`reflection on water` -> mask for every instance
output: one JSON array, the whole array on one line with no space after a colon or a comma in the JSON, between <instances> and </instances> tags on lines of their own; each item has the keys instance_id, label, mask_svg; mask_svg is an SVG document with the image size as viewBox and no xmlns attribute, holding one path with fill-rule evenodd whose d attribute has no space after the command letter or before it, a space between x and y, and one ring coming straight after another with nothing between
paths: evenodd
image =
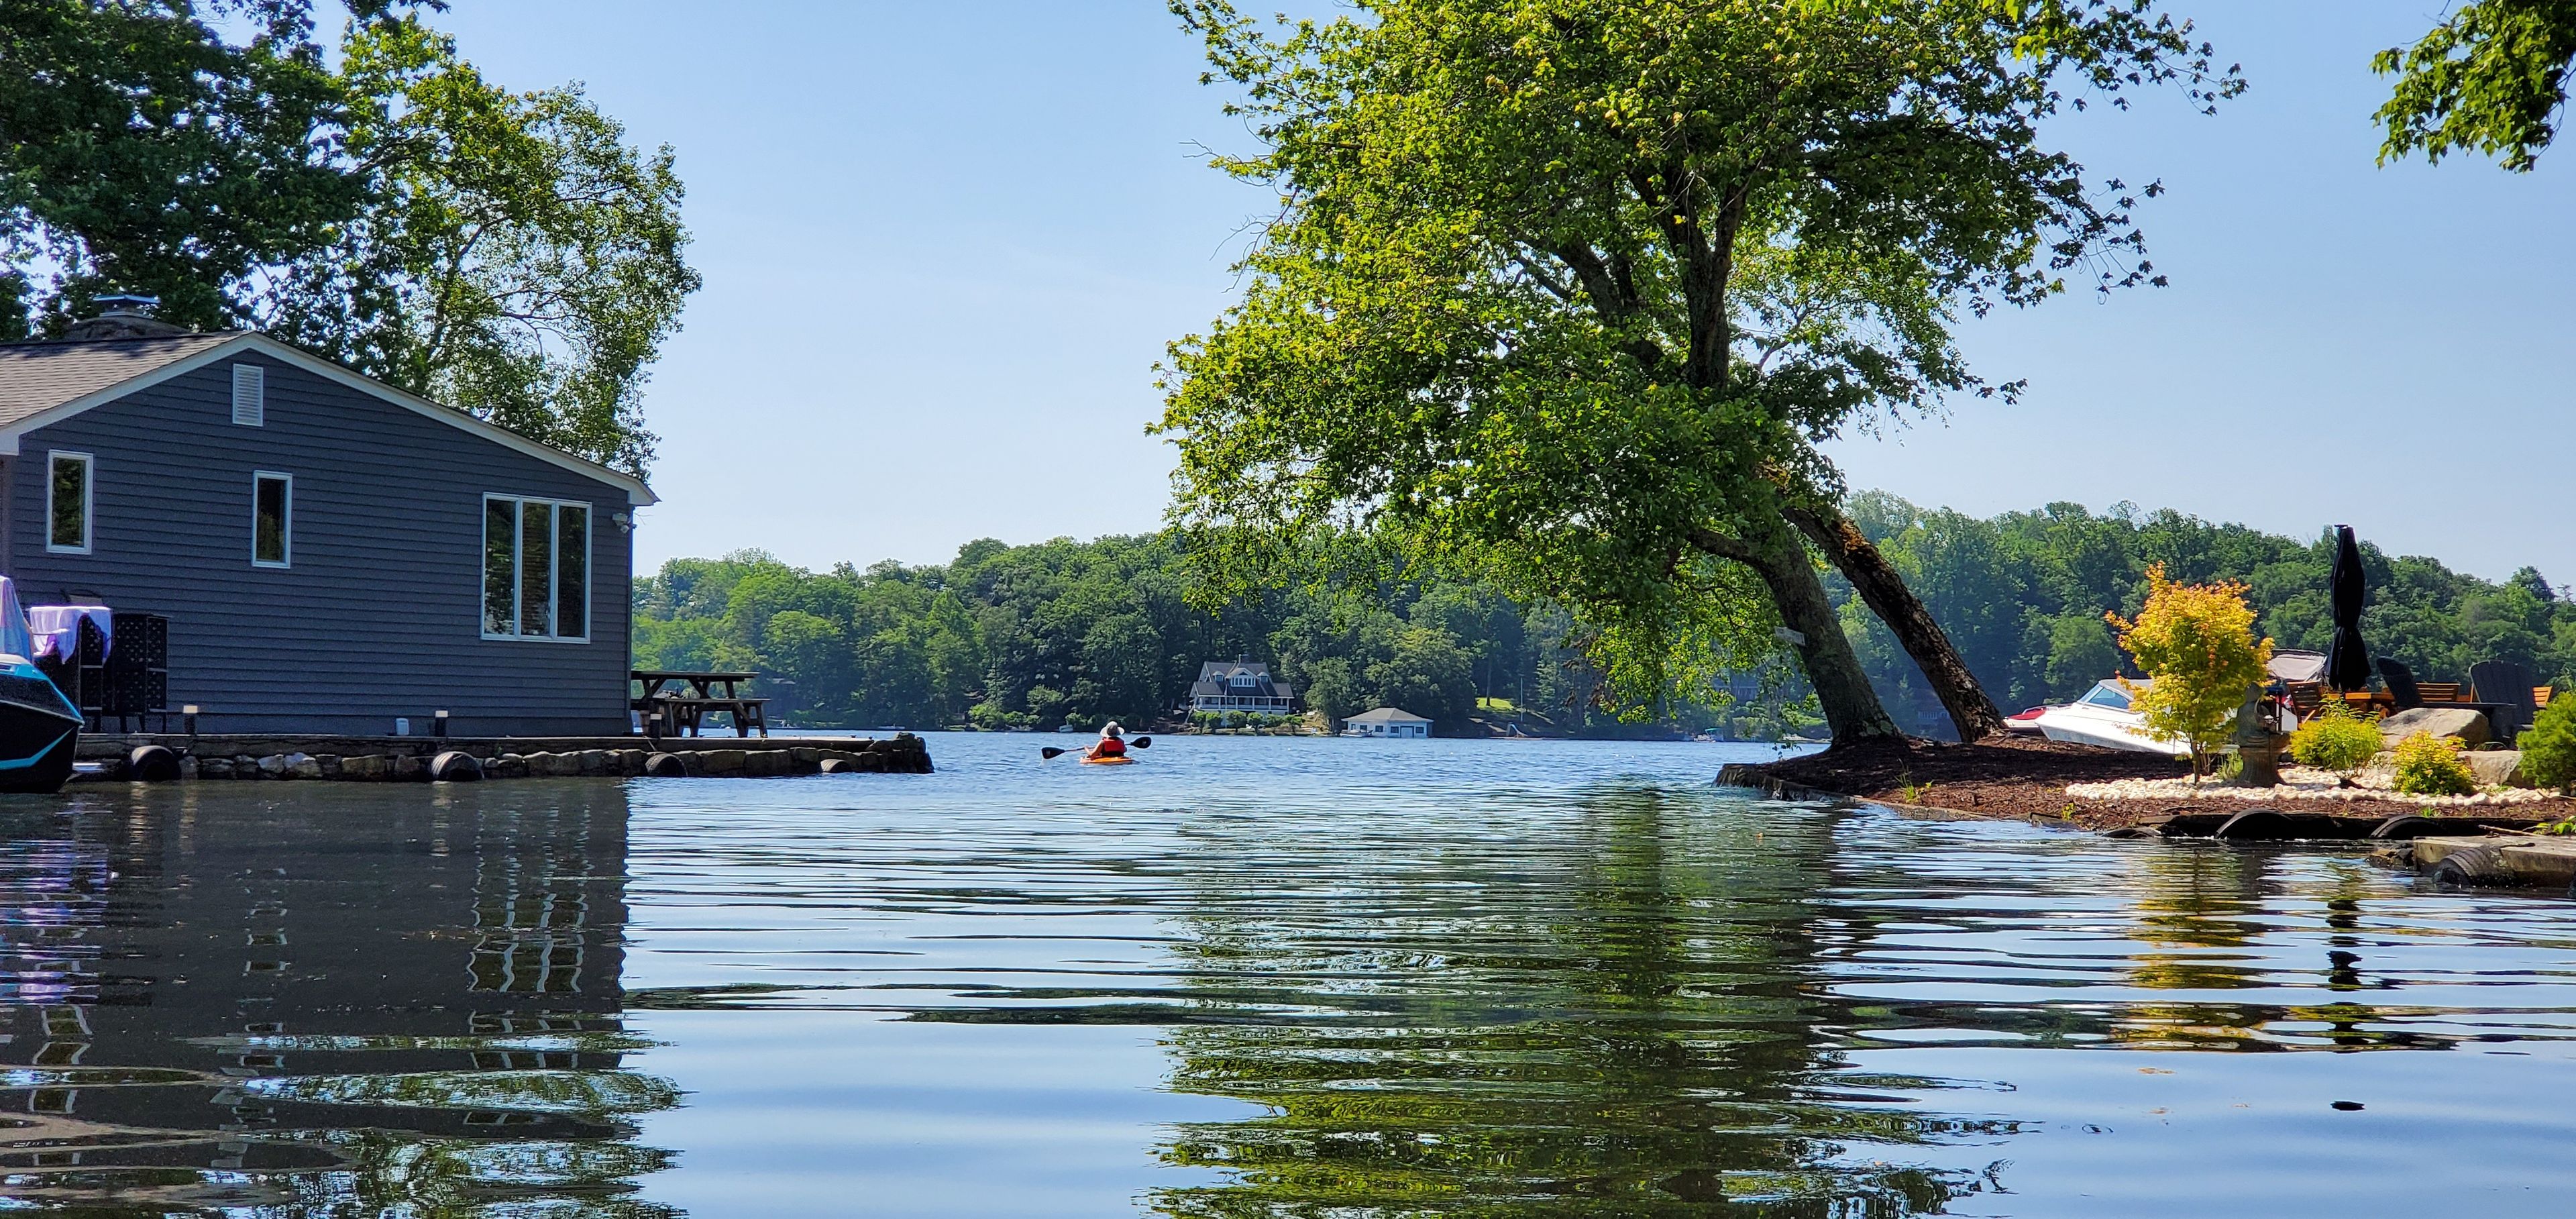
<instances>
[{"instance_id":1,"label":"reflection on water","mask_svg":"<svg viewBox=\"0 0 2576 1219\"><path fill-rule=\"evenodd\" d=\"M1329 885L1285 896L1262 884L1206 892L1184 953L1194 984L1220 1013L1247 997L1329 1017L1308 1023L1216 1022L1183 1026L1170 1035L1176 1088L1256 1100L1272 1110L1263 1119L1184 1126L1164 1152L1173 1163L1225 1168L1223 1185L1161 1192L1155 1206L1170 1215L1238 1215L1271 1203L1387 1210L1517 1202L1527 1212L1641 1213L1637 1208L1740 1200L1728 1213L1890 1215L1929 1211L1982 1184L1977 1175L1897 1166L1893 1148L1998 1129L1910 1111L1869 1093L1874 1081L1840 1077L1827 1000L1809 988L1818 946L1801 918L1807 897L1830 883L1834 815L1784 806L1774 818L1708 822L1699 803L1651 791L1582 797L1559 834L1497 859L1454 859L1442 884L1349 892Z\"/></svg>"},{"instance_id":2,"label":"reflection on water","mask_svg":"<svg viewBox=\"0 0 2576 1219\"><path fill-rule=\"evenodd\" d=\"M0 1160L7 1196L23 1201L162 1209L284 1207L301 1214L373 1214L398 1205L447 1212L541 1195L598 1200L604 1213L659 1213L620 1198L668 1157L631 1143L631 1115L676 1104L673 1085L622 1065L642 1043L623 1032L621 980L627 797L615 784L556 784L539 800L503 787L445 789L171 787L80 798L68 814L43 801L13 802L0 811L0 931L8 952L0 1097Z\"/></svg>"},{"instance_id":3,"label":"reflection on water","mask_svg":"<svg viewBox=\"0 0 2576 1219\"><path fill-rule=\"evenodd\" d=\"M2563 1213L2576 905L2417 891L2352 854L2184 847L1750 799L1706 784L1728 750L1702 746L1168 740L1123 772L1041 765L1028 737L949 737L937 776L498 784L452 790L219 786L0 806L0 923L11 953L0 1059L0 1195L22 1201L263 1214L1527 1216L2302 1215Z\"/></svg>"}]
</instances>

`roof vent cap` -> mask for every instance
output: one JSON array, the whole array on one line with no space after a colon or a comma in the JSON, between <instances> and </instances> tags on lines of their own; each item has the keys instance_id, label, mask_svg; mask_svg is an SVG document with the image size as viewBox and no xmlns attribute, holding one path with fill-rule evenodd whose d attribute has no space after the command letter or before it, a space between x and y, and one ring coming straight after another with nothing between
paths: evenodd
<instances>
[{"instance_id":1,"label":"roof vent cap","mask_svg":"<svg viewBox=\"0 0 2576 1219\"><path fill-rule=\"evenodd\" d=\"M92 300L97 311L93 316L75 322L65 331L65 337L78 340L162 337L187 333L185 328L152 316L160 302L157 296L122 293L101 295Z\"/></svg>"}]
</instances>

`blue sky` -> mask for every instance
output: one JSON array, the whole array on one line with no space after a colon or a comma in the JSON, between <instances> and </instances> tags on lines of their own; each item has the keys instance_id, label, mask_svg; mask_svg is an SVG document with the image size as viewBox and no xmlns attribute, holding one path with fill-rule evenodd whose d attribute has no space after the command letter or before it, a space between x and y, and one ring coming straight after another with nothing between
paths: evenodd
<instances>
[{"instance_id":1,"label":"blue sky","mask_svg":"<svg viewBox=\"0 0 2576 1219\"><path fill-rule=\"evenodd\" d=\"M638 562L759 546L800 565L939 560L981 535L1017 542L1154 529L1167 499L1170 449L1142 431L1159 410L1150 369L1168 340L1204 326L1230 299L1229 265L1265 195L1205 169L1199 145L1242 146L1217 91L1198 86L1198 50L1154 0L735 4L714 21L703 6L621 0L459 1L439 21L493 78L522 89L578 80L641 141L676 146L704 287L655 374L646 409L663 442ZM2340 521L2392 552L2429 554L2491 578L2534 563L2555 582L2576 581L2576 414L2568 292L2576 251L2576 139L2524 176L2476 159L2376 168L2370 52L2422 32L2438 0L2200 0L2178 4L2254 86L2211 118L2159 94L2125 114L2098 109L2052 132L2100 175L2168 185L2139 215L2169 289L2073 296L1963 327L1963 345L1986 377L2031 382L2022 403L1961 402L1949 418L1835 446L1852 483L1982 515L2067 499L2100 508L2122 499L2303 536Z\"/></svg>"}]
</instances>

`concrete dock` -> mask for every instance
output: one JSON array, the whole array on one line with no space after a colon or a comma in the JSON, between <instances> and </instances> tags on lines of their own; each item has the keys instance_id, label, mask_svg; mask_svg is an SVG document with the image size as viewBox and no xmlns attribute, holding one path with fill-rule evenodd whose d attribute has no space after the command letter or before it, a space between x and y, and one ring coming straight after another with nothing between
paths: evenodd
<instances>
[{"instance_id":1,"label":"concrete dock","mask_svg":"<svg viewBox=\"0 0 2576 1219\"><path fill-rule=\"evenodd\" d=\"M927 774L935 769L923 739L904 731L889 738L798 736L748 737L550 737L546 738L362 737L267 735L107 734L81 738L75 782L286 779L368 782L455 781L495 778L602 776L755 777L842 773Z\"/></svg>"},{"instance_id":2,"label":"concrete dock","mask_svg":"<svg viewBox=\"0 0 2576 1219\"><path fill-rule=\"evenodd\" d=\"M2576 894L2576 836L2496 834L2478 837L2416 839L2411 845L2413 865L2419 874L2456 884L2529 888Z\"/></svg>"}]
</instances>

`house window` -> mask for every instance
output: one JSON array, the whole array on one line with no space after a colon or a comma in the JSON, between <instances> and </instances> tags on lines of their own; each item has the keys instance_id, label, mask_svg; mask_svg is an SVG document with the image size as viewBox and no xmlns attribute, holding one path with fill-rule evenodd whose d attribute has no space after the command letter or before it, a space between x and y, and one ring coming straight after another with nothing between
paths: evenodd
<instances>
[{"instance_id":1,"label":"house window","mask_svg":"<svg viewBox=\"0 0 2576 1219\"><path fill-rule=\"evenodd\" d=\"M284 473L256 472L254 476L252 547L252 564L259 567L284 568L291 566L292 507L292 476Z\"/></svg>"},{"instance_id":2,"label":"house window","mask_svg":"<svg viewBox=\"0 0 2576 1219\"><path fill-rule=\"evenodd\" d=\"M61 553L87 554L92 552L93 457L86 453L52 452L49 456L49 485L47 523L47 551Z\"/></svg>"},{"instance_id":3,"label":"house window","mask_svg":"<svg viewBox=\"0 0 2576 1219\"><path fill-rule=\"evenodd\" d=\"M246 363L232 365L232 420L238 426L264 427L264 370L261 366Z\"/></svg>"},{"instance_id":4,"label":"house window","mask_svg":"<svg viewBox=\"0 0 2576 1219\"><path fill-rule=\"evenodd\" d=\"M586 642L589 632L590 504L497 495L484 497L484 539L482 636L491 639L530 639Z\"/></svg>"}]
</instances>

